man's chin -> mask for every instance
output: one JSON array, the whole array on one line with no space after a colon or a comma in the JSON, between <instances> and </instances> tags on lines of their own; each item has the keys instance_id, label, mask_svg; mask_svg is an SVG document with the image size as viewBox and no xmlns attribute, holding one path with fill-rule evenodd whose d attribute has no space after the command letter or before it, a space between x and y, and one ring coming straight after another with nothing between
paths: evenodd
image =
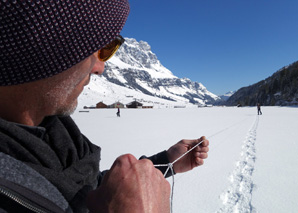
<instances>
[{"instance_id":1,"label":"man's chin","mask_svg":"<svg viewBox=\"0 0 298 213\"><path fill-rule=\"evenodd\" d=\"M69 116L74 113L77 107L77 101L71 106L66 107L68 108L59 109L61 110L57 111L56 115L61 116Z\"/></svg>"}]
</instances>

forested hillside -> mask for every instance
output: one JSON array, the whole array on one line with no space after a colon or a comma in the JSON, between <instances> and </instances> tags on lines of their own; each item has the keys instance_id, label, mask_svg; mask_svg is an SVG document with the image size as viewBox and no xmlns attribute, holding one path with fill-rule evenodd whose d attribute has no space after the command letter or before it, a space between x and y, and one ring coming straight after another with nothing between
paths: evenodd
<instances>
[{"instance_id":1,"label":"forested hillside","mask_svg":"<svg viewBox=\"0 0 298 213\"><path fill-rule=\"evenodd\" d=\"M291 105L298 105L298 60L292 64L288 66L284 67L276 72L271 76L266 79L259 82L250 86L241 88L233 95L227 100L226 104L229 105L255 106L258 103L268 106Z\"/></svg>"}]
</instances>

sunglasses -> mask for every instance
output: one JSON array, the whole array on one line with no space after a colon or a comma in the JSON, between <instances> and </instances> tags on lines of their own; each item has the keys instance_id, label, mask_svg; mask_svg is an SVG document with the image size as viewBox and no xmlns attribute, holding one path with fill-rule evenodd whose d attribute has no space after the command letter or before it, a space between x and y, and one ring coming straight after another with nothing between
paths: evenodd
<instances>
[{"instance_id":1,"label":"sunglasses","mask_svg":"<svg viewBox=\"0 0 298 213\"><path fill-rule=\"evenodd\" d=\"M110 59L116 52L123 43L124 43L125 39L120 35L118 36L117 36L115 40L114 40L98 51L98 58L99 60L104 62Z\"/></svg>"}]
</instances>

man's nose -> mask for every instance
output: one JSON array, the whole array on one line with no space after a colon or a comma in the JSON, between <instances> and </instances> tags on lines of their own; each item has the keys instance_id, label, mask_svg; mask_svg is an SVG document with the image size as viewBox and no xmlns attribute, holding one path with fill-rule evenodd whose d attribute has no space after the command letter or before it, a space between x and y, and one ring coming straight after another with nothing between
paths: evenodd
<instances>
[{"instance_id":1,"label":"man's nose","mask_svg":"<svg viewBox=\"0 0 298 213\"><path fill-rule=\"evenodd\" d=\"M101 75L104 71L105 62L101 61L97 58L97 53L95 53L96 58L95 61L94 65L91 71L91 74Z\"/></svg>"}]
</instances>

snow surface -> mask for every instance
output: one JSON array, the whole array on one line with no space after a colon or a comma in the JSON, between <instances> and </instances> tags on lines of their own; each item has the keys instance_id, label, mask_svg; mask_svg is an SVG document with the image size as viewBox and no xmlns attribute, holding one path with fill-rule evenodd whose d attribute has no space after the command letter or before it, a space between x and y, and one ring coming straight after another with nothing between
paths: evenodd
<instances>
[{"instance_id":1,"label":"snow surface","mask_svg":"<svg viewBox=\"0 0 298 213\"><path fill-rule=\"evenodd\" d=\"M119 155L130 153L138 157L144 154L148 156L169 148L173 144L184 138L188 139L197 138L204 135L210 140L209 156L204 165L187 173L175 175L173 213L220 212L298 212L298 156L298 108L284 107L262 107L263 115L258 116L256 108L246 107L241 108L231 107L204 107L206 108L160 109L121 109L121 118L116 117L116 109L97 109L89 110L89 113L76 111L72 116L84 134L94 143L102 147L101 170L108 169ZM173 179L167 178L170 183Z\"/></svg>"}]
</instances>

